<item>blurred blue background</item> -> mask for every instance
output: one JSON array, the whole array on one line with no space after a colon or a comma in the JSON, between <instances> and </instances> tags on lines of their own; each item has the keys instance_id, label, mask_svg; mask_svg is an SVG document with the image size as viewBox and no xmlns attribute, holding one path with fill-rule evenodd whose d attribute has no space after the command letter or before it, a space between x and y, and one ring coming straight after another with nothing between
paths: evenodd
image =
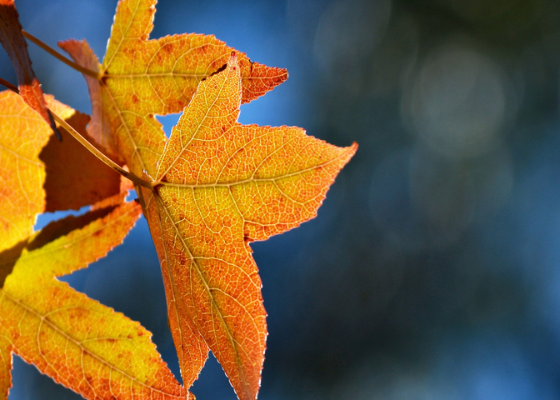
<instances>
[{"instance_id":1,"label":"blurred blue background","mask_svg":"<svg viewBox=\"0 0 560 400\"><path fill-rule=\"evenodd\" d=\"M310 134L341 146L359 142L359 152L337 179L316 219L293 231L252 246L261 274L270 331L260 399L390 399L418 400L493 399L560 399L560 121L559 117L560 27L560 2L553 0L458 0L180 1L160 0L152 38L183 32L210 33L263 64L288 68L290 79L267 95L241 108L241 122L265 125L298 125ZM163 288L157 257L144 219L121 245L102 261L65 279L77 289L140 322L154 333L153 341L178 377L177 361L167 322ZM104 53L116 5L116 0L16 0L23 28L53 46L60 40L86 38L101 59ZM91 111L83 77L30 44L33 65L45 91L82 112ZM16 358L11 400L80 398ZM219 365L211 358L192 390L199 399L236 399ZM5 53L0 51L0 76L15 83L15 76ZM179 116L161 118L168 132Z\"/></svg>"}]
</instances>

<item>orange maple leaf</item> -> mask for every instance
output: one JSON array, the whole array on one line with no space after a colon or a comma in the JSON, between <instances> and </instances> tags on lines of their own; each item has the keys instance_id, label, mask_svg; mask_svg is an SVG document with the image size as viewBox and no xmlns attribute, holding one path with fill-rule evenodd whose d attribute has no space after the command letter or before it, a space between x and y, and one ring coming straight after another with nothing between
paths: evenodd
<instances>
[{"instance_id":1,"label":"orange maple leaf","mask_svg":"<svg viewBox=\"0 0 560 400\"><path fill-rule=\"evenodd\" d=\"M339 148L309 136L301 128L245 126L237 122L242 96L241 68L234 53L225 70L203 81L176 126L159 159L153 190L142 188L144 208L161 263L168 304L170 325L179 356L185 386L192 382L204 352L200 336L213 352L228 376L239 398L245 400L255 399L259 390L267 330L261 292L261 282L248 242L262 240L295 227L314 216L334 178L355 153L357 146Z\"/></svg>"},{"instance_id":2,"label":"orange maple leaf","mask_svg":"<svg viewBox=\"0 0 560 400\"><path fill-rule=\"evenodd\" d=\"M168 36L155 40L148 40L153 24L156 0L120 0L106 54L102 66L85 41L70 40L59 44L79 64L94 72L93 76L85 75L92 103L92 121L88 131L93 138L107 149L107 153L112 157L126 162L131 172L139 176L146 172L153 176L157 169L156 163L162 153L166 139L159 123L153 116L180 112L188 104L200 81L213 74L225 65L233 49L211 36L196 34L185 34ZM239 53L239 61L243 78L243 101L247 102L262 95L287 79L286 69L268 67L249 60L243 53Z\"/></svg>"}]
</instances>

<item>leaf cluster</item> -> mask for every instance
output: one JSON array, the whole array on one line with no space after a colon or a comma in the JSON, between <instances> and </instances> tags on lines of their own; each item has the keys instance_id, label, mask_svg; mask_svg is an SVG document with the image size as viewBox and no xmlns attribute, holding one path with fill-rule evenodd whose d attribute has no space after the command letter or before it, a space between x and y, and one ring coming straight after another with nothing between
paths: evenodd
<instances>
[{"instance_id":1,"label":"leaf cluster","mask_svg":"<svg viewBox=\"0 0 560 400\"><path fill-rule=\"evenodd\" d=\"M342 149L306 135L302 128L242 125L237 122L240 105L264 94L287 79L287 71L253 62L211 35L184 34L149 40L156 0L120 0L105 56L101 64L86 41L67 40L58 44L74 61L68 60L21 29L13 0L0 0L0 38L17 72L18 86L1 81L9 90L0 93L0 399L7 397L11 382L11 361L13 352L60 383L87 398L150 399L195 398L187 391L199 374L211 350L221 364L240 400L255 400L259 390L267 333L260 278L249 243L289 230L314 217L336 175L355 153L357 144ZM142 213L146 217L160 261L167 302L169 323L178 356L184 387L177 382L152 343L151 334L138 323L76 291L55 278L88 266L120 244ZM43 94L31 67L24 35L85 75L92 105L91 118ZM56 221L36 233L33 227L38 213L79 208L91 206L85 214ZM184 112L168 140L154 116ZM138 200L126 201L130 190L136 190Z\"/></svg>"}]
</instances>

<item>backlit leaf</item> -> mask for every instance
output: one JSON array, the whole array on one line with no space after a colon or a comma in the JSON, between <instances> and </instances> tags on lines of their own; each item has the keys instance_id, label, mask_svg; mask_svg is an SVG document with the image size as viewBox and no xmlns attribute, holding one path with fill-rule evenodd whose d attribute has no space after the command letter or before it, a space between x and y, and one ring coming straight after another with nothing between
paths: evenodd
<instances>
[{"instance_id":1,"label":"backlit leaf","mask_svg":"<svg viewBox=\"0 0 560 400\"><path fill-rule=\"evenodd\" d=\"M185 393L159 356L150 339L151 334L137 323L73 290L65 283L57 281L54 277L70 273L84 267L102 257L113 247L120 244L141 213L140 206L133 202L117 206L99 207L82 217L70 217L62 223L55 221L55 227L42 238L40 232L31 237L15 263L13 271L0 294L0 335L8 338L12 342L14 352L56 381L88 398L149 399L174 399L185 398ZM68 229L68 225L76 228L66 235L52 240L60 229Z\"/></svg>"},{"instance_id":2,"label":"backlit leaf","mask_svg":"<svg viewBox=\"0 0 560 400\"><path fill-rule=\"evenodd\" d=\"M84 206L92 204L121 192L121 179L120 175L100 161L65 130L59 126L59 130L63 140L59 141L52 135L48 142L39 155L40 160L46 165L46 178L44 186L46 193L46 200L45 211L51 212L58 210L79 209ZM85 138L93 142L86 131L86 125L90 120L89 116L72 110L64 119ZM59 115L60 103L55 100L48 99L49 107Z\"/></svg>"},{"instance_id":3,"label":"backlit leaf","mask_svg":"<svg viewBox=\"0 0 560 400\"><path fill-rule=\"evenodd\" d=\"M240 399L255 399L259 389L267 331L258 270L252 257L249 242L264 239L292 228L314 216L334 178L355 153L357 146L339 148L309 136L300 128L245 126L237 122L242 96L242 83L239 63L233 54L226 69L202 82L171 135L160 158L155 179L158 184L153 191L142 188L146 214L161 262L171 321L176 318L180 321L172 328L176 346L181 349L186 337L193 337L192 330L198 331L223 367ZM189 361L185 356L180 367L188 366ZM186 320L187 331L182 330L181 320Z\"/></svg>"},{"instance_id":4,"label":"backlit leaf","mask_svg":"<svg viewBox=\"0 0 560 400\"><path fill-rule=\"evenodd\" d=\"M32 70L13 0L0 0L0 39L14 63L22 96L6 92L0 94L0 400L6 397L11 385L12 352L36 366L39 370L88 399L187 399L193 396L176 381L151 342L151 334L139 324L85 296L55 278L88 266L121 243L144 209L160 260L167 301L169 323L186 389L194 382L212 350L241 400L255 400L259 390L267 336L266 317L257 267L249 244L286 231L314 217L336 175L353 156L358 145L340 148L309 136L301 128L245 126L237 123L240 105L257 98L287 79L287 70L256 64L212 36L185 33L150 41L156 0L119 0L106 54L101 65L85 40L59 43L83 69L92 102L92 120L47 96L46 101ZM119 166L111 166L136 183L140 204L124 201L130 186L65 132L63 143L53 141L48 122L53 126L51 111L65 120ZM53 222L37 233L32 232L37 213L78 208L92 204L88 213ZM168 141L154 116L184 112Z\"/></svg>"}]
</instances>

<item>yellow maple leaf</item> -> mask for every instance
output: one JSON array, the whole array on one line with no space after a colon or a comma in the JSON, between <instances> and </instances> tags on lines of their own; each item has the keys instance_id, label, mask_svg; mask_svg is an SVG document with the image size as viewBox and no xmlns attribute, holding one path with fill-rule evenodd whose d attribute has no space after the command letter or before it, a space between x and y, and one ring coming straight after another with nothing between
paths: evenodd
<instances>
[{"instance_id":1,"label":"yellow maple leaf","mask_svg":"<svg viewBox=\"0 0 560 400\"><path fill-rule=\"evenodd\" d=\"M9 371L12 351L58 382L89 399L102 398L135 399L184 399L186 394L160 357L150 339L151 334L139 324L78 292L54 278L78 270L97 260L121 242L141 214L140 206L134 202L121 204L124 194L97 205L91 212L80 217L70 217L53 223L29 238L23 246L0 253L0 266L12 266L13 271L7 278L0 295L0 398L7 393L10 383Z\"/></svg>"}]
</instances>

